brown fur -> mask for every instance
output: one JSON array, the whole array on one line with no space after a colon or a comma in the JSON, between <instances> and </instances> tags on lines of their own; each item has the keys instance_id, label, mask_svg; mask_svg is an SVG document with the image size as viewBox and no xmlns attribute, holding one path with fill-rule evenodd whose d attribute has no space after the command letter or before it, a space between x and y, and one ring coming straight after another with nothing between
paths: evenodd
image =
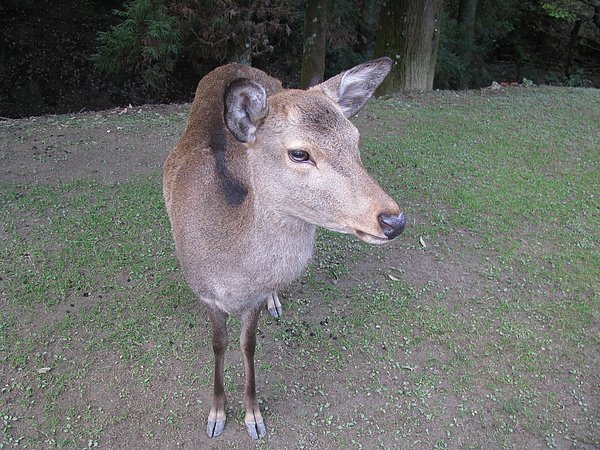
<instances>
[{"instance_id":1,"label":"brown fur","mask_svg":"<svg viewBox=\"0 0 600 450\"><path fill-rule=\"evenodd\" d=\"M242 345L246 363L246 422L253 438L265 431L255 397L253 361L256 323L259 309L273 293L300 275L312 254L316 225L342 232L355 234L366 242L381 243L389 241L381 221L382 216L401 217L398 206L372 179L362 167L358 150L359 133L347 118L360 108L388 71L390 62L382 59L358 67L308 91L283 90L280 82L255 69L236 64L221 67L204 77L198 85L186 131L166 160L164 178L164 195L180 264L193 292L208 305L213 325L213 345L216 357L214 402L209 419L209 436L218 435L224 425L224 396L222 378L224 348L227 344L226 314L241 314L243 319ZM313 162L294 162L288 152L295 149L308 151ZM231 108L238 108L232 116L246 122L234 130L224 117ZM367 95L358 89L366 78L369 82ZM261 104L261 92L266 93L266 105ZM360 97L347 97L356 92Z\"/></svg>"}]
</instances>

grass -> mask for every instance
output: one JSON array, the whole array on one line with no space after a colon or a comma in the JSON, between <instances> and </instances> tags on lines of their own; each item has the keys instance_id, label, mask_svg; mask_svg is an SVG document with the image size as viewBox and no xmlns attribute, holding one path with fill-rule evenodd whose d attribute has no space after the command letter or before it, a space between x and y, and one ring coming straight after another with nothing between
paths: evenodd
<instances>
[{"instance_id":1,"label":"grass","mask_svg":"<svg viewBox=\"0 0 600 450\"><path fill-rule=\"evenodd\" d=\"M366 166L407 211L411 225L394 245L377 249L347 237L321 231L314 260L304 276L283 293L284 317L280 322L265 315L261 320L257 356L258 388L269 433L262 447L445 448L600 447L599 390L599 233L600 94L597 90L535 88L489 93L432 93L403 99L372 102L357 120L363 135L363 159ZM202 428L210 403L212 371L207 318L178 271L160 190L160 173L124 183L107 185L84 179L52 186L3 182L0 197L0 276L1 444L6 447L118 447L133 442L164 447L208 445ZM242 360L235 338L240 324L232 319L226 374L229 422L221 442L234 447L248 447L241 410ZM128 117L124 126L143 138L143 127L180 127L185 116L173 113L168 120ZM95 127L94 122L69 119L69 126Z\"/></svg>"}]
</instances>

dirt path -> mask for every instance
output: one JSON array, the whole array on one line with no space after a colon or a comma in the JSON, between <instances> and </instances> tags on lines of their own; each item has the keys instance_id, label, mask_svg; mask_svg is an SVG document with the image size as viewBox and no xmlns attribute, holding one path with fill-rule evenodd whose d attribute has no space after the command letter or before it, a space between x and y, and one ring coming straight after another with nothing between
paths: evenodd
<instances>
[{"instance_id":1,"label":"dirt path","mask_svg":"<svg viewBox=\"0 0 600 450\"><path fill-rule=\"evenodd\" d=\"M53 184L87 178L94 179L106 184L127 181L133 177L160 170L169 151L182 132L190 104L172 104L117 109L75 115L45 116L15 121L0 122L0 180L9 182ZM139 127L140 122L150 126Z\"/></svg>"}]
</instances>

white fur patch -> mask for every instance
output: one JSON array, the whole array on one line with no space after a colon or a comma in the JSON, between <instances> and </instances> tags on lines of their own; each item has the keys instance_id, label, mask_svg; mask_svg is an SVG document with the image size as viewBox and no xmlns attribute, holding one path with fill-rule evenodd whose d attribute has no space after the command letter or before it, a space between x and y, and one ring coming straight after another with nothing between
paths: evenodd
<instances>
[{"instance_id":1,"label":"white fur patch","mask_svg":"<svg viewBox=\"0 0 600 450\"><path fill-rule=\"evenodd\" d=\"M369 82L371 77L371 71L365 70L360 70L356 71L350 70L345 72L340 82L339 93L340 98L344 96L344 94L348 88L354 84L361 84Z\"/></svg>"}]
</instances>

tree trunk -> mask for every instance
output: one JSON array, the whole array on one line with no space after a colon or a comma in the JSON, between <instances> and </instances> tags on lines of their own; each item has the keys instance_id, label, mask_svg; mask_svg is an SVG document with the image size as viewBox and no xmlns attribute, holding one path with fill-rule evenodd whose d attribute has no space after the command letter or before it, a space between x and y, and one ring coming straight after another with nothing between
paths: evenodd
<instances>
[{"instance_id":1,"label":"tree trunk","mask_svg":"<svg viewBox=\"0 0 600 450\"><path fill-rule=\"evenodd\" d=\"M600 29L600 5L596 4L593 5L594 13L592 18L594 25L595 23L596 27Z\"/></svg>"},{"instance_id":2,"label":"tree trunk","mask_svg":"<svg viewBox=\"0 0 600 450\"><path fill-rule=\"evenodd\" d=\"M571 74L571 70L575 49L577 45L579 38L579 34L582 22L581 20L577 20L574 25L571 31L568 46L567 57L566 55L564 71L566 78L569 78Z\"/></svg>"},{"instance_id":3,"label":"tree trunk","mask_svg":"<svg viewBox=\"0 0 600 450\"><path fill-rule=\"evenodd\" d=\"M241 13L236 28L236 33L228 43L228 60L231 62L235 62L250 66L252 62L252 47L250 26L252 19L252 10L249 4L248 0L236 0L235 4Z\"/></svg>"},{"instance_id":4,"label":"tree trunk","mask_svg":"<svg viewBox=\"0 0 600 450\"><path fill-rule=\"evenodd\" d=\"M327 0L308 0L306 8L303 58L300 85L303 89L317 85L323 81L325 66L326 42L326 22Z\"/></svg>"},{"instance_id":5,"label":"tree trunk","mask_svg":"<svg viewBox=\"0 0 600 450\"><path fill-rule=\"evenodd\" d=\"M460 0L459 4L458 19L458 24L462 26L467 34L473 35L476 16L477 4L477 0Z\"/></svg>"},{"instance_id":6,"label":"tree trunk","mask_svg":"<svg viewBox=\"0 0 600 450\"><path fill-rule=\"evenodd\" d=\"M358 37L358 41L355 47L355 51L364 55L370 55L372 54L377 34L377 25L379 21L379 13L381 6L380 2L376 0L362 0L361 11L361 20L359 24Z\"/></svg>"},{"instance_id":7,"label":"tree trunk","mask_svg":"<svg viewBox=\"0 0 600 450\"><path fill-rule=\"evenodd\" d=\"M475 29L476 14L477 6L477 0L460 0L459 4L458 19L459 30L460 34L457 45L457 51L459 56L465 61L466 69L461 77L460 84L460 89L468 89L469 85L469 74L474 63Z\"/></svg>"},{"instance_id":8,"label":"tree trunk","mask_svg":"<svg viewBox=\"0 0 600 450\"><path fill-rule=\"evenodd\" d=\"M391 72L375 92L377 96L410 91L427 91L432 90L440 31L439 24L442 0L385 0L382 5L378 34L375 46L375 57L390 56L394 62Z\"/></svg>"}]
</instances>

